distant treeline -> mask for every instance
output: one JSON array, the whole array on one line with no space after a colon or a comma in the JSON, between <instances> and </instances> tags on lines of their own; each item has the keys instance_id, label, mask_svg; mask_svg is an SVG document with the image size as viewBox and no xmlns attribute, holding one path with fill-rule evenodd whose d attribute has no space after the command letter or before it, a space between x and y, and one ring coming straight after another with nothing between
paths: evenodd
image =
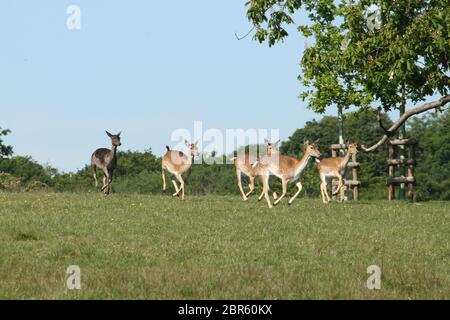
<instances>
[{"instance_id":1,"label":"distant treeline","mask_svg":"<svg viewBox=\"0 0 450 320\"><path fill-rule=\"evenodd\" d=\"M416 192L417 201L433 199L450 200L450 110L441 114L429 114L420 118L413 118L409 121L407 136L416 138L419 142L416 172L417 181ZM75 173L62 173L54 168L39 164L30 157L10 156L13 151L9 149L9 157L5 151L0 159L0 191L18 191L51 190L59 192L75 192L98 191L94 186L89 165ZM118 155L118 165L114 175L112 192L157 194L162 192L161 169L161 159L154 155L151 149L143 152L131 151L121 151ZM233 164L200 164L191 166L186 183L186 191L190 194L239 194ZM309 121L303 128L296 130L288 140L282 143L280 149L281 153L299 157L303 152L304 139L314 140L320 138L319 148L325 156L330 156L330 144L337 143L338 117L326 116L319 121ZM387 173L386 159L388 149L384 146L372 153L358 152L358 160L361 164L358 178L362 183L360 194L361 199L386 199L387 195L386 181ZM344 119L345 135L351 142L366 143L377 141L383 132L375 121L373 112L369 111L347 114ZM304 196L315 197L320 196L319 183L315 162L311 161L303 175ZM278 179L271 177L271 186L276 189L280 187ZM382 121L387 125L392 123L385 113Z\"/></svg>"}]
</instances>

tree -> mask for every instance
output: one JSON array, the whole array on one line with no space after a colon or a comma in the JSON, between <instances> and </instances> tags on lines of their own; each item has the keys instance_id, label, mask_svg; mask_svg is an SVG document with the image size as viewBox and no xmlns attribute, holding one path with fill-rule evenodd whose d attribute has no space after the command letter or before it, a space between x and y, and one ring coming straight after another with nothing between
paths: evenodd
<instances>
[{"instance_id":1,"label":"tree","mask_svg":"<svg viewBox=\"0 0 450 320\"><path fill-rule=\"evenodd\" d=\"M20 178L25 183L33 181L39 181L46 184L51 185L52 183L52 175L57 171L49 166L43 166L36 162L29 156L16 156L10 158L4 159L0 159L0 172L8 173L16 177Z\"/></svg>"},{"instance_id":2,"label":"tree","mask_svg":"<svg viewBox=\"0 0 450 320\"><path fill-rule=\"evenodd\" d=\"M358 1L348 0L337 2L333 0L252 0L246 3L248 7L247 16L256 29L255 38L261 42L267 41L271 46L288 36L286 26L294 23L293 16L297 13L308 15L308 23L298 26L298 30L308 39L312 39L315 43L306 49L300 63L302 71L298 79L309 88L299 96L308 100L308 107L317 112L322 113L333 105L337 105L339 110L344 110L353 105L364 109L375 102L379 103L385 111L400 108L408 101L415 103L426 100L433 95L440 95L440 98L405 112L392 126L385 130L379 142L364 150L371 151L380 146L402 126L409 117L433 109L444 107L450 100L449 90L450 80L448 75L450 66L450 8L447 0L362 0Z\"/></svg>"},{"instance_id":3,"label":"tree","mask_svg":"<svg viewBox=\"0 0 450 320\"><path fill-rule=\"evenodd\" d=\"M7 157L12 155L13 154L13 150L12 146L5 145L3 141L2 136L7 136L7 135L12 132L8 129L2 129L0 126L0 158L3 157Z\"/></svg>"},{"instance_id":4,"label":"tree","mask_svg":"<svg viewBox=\"0 0 450 320\"><path fill-rule=\"evenodd\" d=\"M416 195L419 200L435 199L438 200L450 200L450 150L448 147L450 143L450 110L447 111L441 115L434 113L421 117L414 118L409 124L408 131L416 137L419 141L416 154L417 158L417 169L415 174L419 182L416 187Z\"/></svg>"}]
</instances>

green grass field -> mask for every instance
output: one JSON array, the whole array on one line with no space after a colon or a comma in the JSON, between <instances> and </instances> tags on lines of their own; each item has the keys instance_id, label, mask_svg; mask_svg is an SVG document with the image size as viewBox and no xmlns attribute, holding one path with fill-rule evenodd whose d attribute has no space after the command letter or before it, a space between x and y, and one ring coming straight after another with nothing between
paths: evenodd
<instances>
[{"instance_id":1,"label":"green grass field","mask_svg":"<svg viewBox=\"0 0 450 320\"><path fill-rule=\"evenodd\" d=\"M167 195L157 196L114 194L108 198L98 194L0 193L0 299L7 299L433 299L450 299L450 202L434 202L413 204L396 202L378 201L323 205L319 199L298 199L290 208L286 202L271 210L254 197L245 203L236 196L188 196L184 203ZM81 269L81 290L67 290L66 285L66 268L77 264ZM381 290L369 290L366 286L369 265L380 265L382 273Z\"/></svg>"}]
</instances>

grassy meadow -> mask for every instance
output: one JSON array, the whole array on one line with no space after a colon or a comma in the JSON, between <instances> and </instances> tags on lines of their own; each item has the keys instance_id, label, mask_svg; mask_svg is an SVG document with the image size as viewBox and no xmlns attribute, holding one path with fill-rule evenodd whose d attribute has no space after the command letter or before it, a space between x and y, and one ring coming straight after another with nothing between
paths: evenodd
<instances>
[{"instance_id":1,"label":"grassy meadow","mask_svg":"<svg viewBox=\"0 0 450 320\"><path fill-rule=\"evenodd\" d=\"M130 194L114 194L108 197L93 193L0 193L0 299L450 299L450 202L409 203L405 202L365 201L323 205L319 199L298 198L291 207L285 202L271 210L253 197L244 203L238 196L187 196L185 203L168 195L153 196ZM66 285L66 268L77 264L81 269L81 290L67 290ZM370 264L382 267L381 290L367 290L367 268Z\"/></svg>"}]
</instances>

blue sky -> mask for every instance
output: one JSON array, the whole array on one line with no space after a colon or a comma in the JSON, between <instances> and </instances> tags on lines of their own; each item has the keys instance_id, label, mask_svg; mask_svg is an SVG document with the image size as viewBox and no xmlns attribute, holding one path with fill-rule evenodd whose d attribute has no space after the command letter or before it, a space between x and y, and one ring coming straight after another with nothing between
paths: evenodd
<instances>
[{"instance_id":1,"label":"blue sky","mask_svg":"<svg viewBox=\"0 0 450 320\"><path fill-rule=\"evenodd\" d=\"M39 162L46 163L65 171L74 171L88 163L94 148L109 146L109 140L103 130L123 131L123 149L142 150L151 148L155 154L162 155L173 131L180 128L192 129L195 120L202 120L204 128L255 128L280 129L281 138L285 139L308 120L322 117L305 108L306 104L297 98L302 89L297 79L304 40L295 30L284 43L272 48L248 38L241 41L236 40L234 33L244 34L251 28L246 18L245 1L237 0L158 1L90 0L55 1L51 0L28 1L18 0L2 0L0 7L0 107L1 113L0 126L14 131L5 141L14 146L15 154L30 155ZM66 27L67 7L73 3L81 8L81 30L71 31Z\"/></svg>"}]
</instances>

